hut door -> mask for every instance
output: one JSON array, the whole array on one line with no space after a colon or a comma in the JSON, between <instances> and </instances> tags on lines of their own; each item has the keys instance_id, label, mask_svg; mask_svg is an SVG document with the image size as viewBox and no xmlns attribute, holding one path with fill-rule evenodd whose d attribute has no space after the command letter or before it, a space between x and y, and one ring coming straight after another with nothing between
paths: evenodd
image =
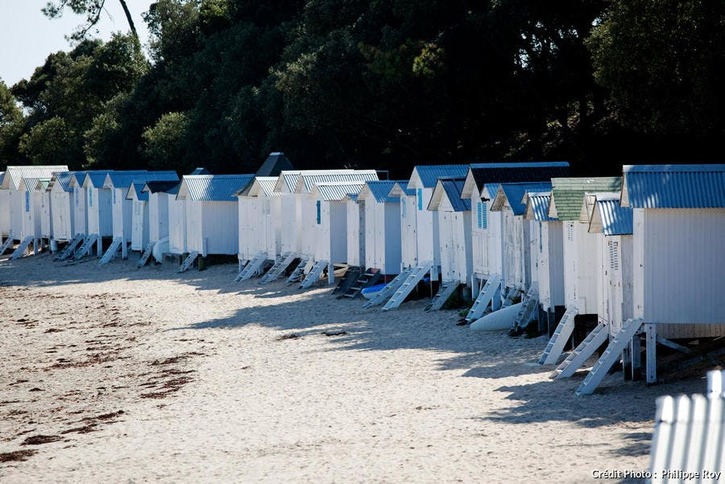
<instances>
[{"instance_id":1,"label":"hut door","mask_svg":"<svg viewBox=\"0 0 725 484\"><path fill-rule=\"evenodd\" d=\"M610 323L613 331L617 331L621 328L622 322L622 278L619 241L615 240L609 240L607 244L607 255L608 263L606 268L608 275L608 289L607 299L609 308Z\"/></svg>"}]
</instances>

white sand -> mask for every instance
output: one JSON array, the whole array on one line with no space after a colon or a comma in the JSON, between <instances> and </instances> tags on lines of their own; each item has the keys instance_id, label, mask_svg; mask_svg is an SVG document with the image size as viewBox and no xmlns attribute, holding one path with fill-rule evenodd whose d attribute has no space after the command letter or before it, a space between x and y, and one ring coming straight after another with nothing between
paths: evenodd
<instances>
[{"instance_id":1,"label":"white sand","mask_svg":"<svg viewBox=\"0 0 725 484\"><path fill-rule=\"evenodd\" d=\"M172 264L135 269L136 253L127 261L116 261L100 268L94 260L68 266L45 255L0 263L0 453L36 451L25 460L0 462L0 482L523 482L589 482L595 470L646 471L657 395L704 392L705 379L689 379L648 388L643 382L624 382L620 374L609 375L594 396L578 398L573 394L584 373L566 381L550 381L550 369L535 364L547 339L513 339L503 332L479 333L455 324L459 317L455 311L423 312L425 301L408 302L396 311L365 310L361 300L337 300L324 285L303 292L282 282L262 286L255 280L234 284L236 264L211 266L208 270L176 274ZM347 333L325 336L325 330Z\"/></svg>"}]
</instances>

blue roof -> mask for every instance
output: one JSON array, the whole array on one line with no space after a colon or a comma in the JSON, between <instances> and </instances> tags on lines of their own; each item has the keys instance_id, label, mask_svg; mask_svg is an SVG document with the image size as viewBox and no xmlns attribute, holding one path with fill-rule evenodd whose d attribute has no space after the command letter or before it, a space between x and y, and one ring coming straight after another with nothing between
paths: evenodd
<instances>
[{"instance_id":1,"label":"blue roof","mask_svg":"<svg viewBox=\"0 0 725 484\"><path fill-rule=\"evenodd\" d=\"M51 186L58 183L65 192L71 192L72 190L70 185L72 180L75 179L78 181L78 175L84 173L82 172L59 171L61 172L54 172L51 181Z\"/></svg>"},{"instance_id":2,"label":"blue roof","mask_svg":"<svg viewBox=\"0 0 725 484\"><path fill-rule=\"evenodd\" d=\"M111 172L111 170L105 171L102 170L98 171L90 171L86 172L85 179L89 180L93 188L101 188L105 181L106 176Z\"/></svg>"},{"instance_id":3,"label":"blue roof","mask_svg":"<svg viewBox=\"0 0 725 484\"><path fill-rule=\"evenodd\" d=\"M468 211L472 210L470 200L461 198L461 193L465 182L465 178L457 178L443 177L438 179L436 186L428 206L428 210L437 210L444 195L451 205L455 212Z\"/></svg>"},{"instance_id":4,"label":"blue roof","mask_svg":"<svg viewBox=\"0 0 725 484\"><path fill-rule=\"evenodd\" d=\"M142 201L148 201L149 197L149 192L142 189L145 187L146 182L140 182L134 181L129 188L126 197L128 199L132 199L131 194L135 192L137 200Z\"/></svg>"},{"instance_id":5,"label":"blue roof","mask_svg":"<svg viewBox=\"0 0 725 484\"><path fill-rule=\"evenodd\" d=\"M141 170L137 171L113 171L107 174L107 181L103 186L123 189L127 189L133 182L160 181L173 181L178 180L178 176L175 171L152 171Z\"/></svg>"},{"instance_id":6,"label":"blue roof","mask_svg":"<svg viewBox=\"0 0 725 484\"><path fill-rule=\"evenodd\" d=\"M605 235L609 236L620 235L628 235L633 233L633 208L621 207L619 197L604 199L597 198L595 208L597 213L593 215L593 219L590 228L595 224L595 217L601 224L601 232Z\"/></svg>"},{"instance_id":7,"label":"blue roof","mask_svg":"<svg viewBox=\"0 0 725 484\"><path fill-rule=\"evenodd\" d=\"M645 165L623 166L624 181L622 191L622 205L634 208L725 208L725 164L700 164L696 165Z\"/></svg>"},{"instance_id":8,"label":"blue roof","mask_svg":"<svg viewBox=\"0 0 725 484\"><path fill-rule=\"evenodd\" d=\"M419 165L414 167L413 174L411 181L415 178L416 174L424 188L434 188L439 178L444 177L461 178L465 178L469 168L469 165ZM408 187L410 187L410 183L409 181Z\"/></svg>"},{"instance_id":9,"label":"blue roof","mask_svg":"<svg viewBox=\"0 0 725 484\"><path fill-rule=\"evenodd\" d=\"M551 191L545 192L528 192L528 199L531 205L534 220L542 222L555 221L558 219L553 218L548 215L551 196Z\"/></svg>"},{"instance_id":10,"label":"blue roof","mask_svg":"<svg viewBox=\"0 0 725 484\"><path fill-rule=\"evenodd\" d=\"M400 201L399 197L394 196L390 196L390 192L396 183L406 183L402 181L388 180L381 181L367 181L366 184L377 203L397 203Z\"/></svg>"},{"instance_id":11,"label":"blue roof","mask_svg":"<svg viewBox=\"0 0 725 484\"><path fill-rule=\"evenodd\" d=\"M506 198L510 207L515 215L523 215L526 210L526 206L523 202L524 195L529 192L546 192L551 190L552 186L550 182L538 182L534 183L507 183L501 184L499 190L501 190Z\"/></svg>"},{"instance_id":12,"label":"blue roof","mask_svg":"<svg viewBox=\"0 0 725 484\"><path fill-rule=\"evenodd\" d=\"M184 175L182 182L182 186L186 186L187 197L192 200L197 201L237 201L236 193L245 187L254 180L254 174L245 174L243 175Z\"/></svg>"}]
</instances>

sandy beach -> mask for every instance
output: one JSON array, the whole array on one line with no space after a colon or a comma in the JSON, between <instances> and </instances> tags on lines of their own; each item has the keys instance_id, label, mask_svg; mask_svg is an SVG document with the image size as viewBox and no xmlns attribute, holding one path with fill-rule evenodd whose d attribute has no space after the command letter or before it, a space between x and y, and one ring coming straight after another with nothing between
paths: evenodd
<instances>
[{"instance_id":1,"label":"sandy beach","mask_svg":"<svg viewBox=\"0 0 725 484\"><path fill-rule=\"evenodd\" d=\"M14 261L0 260L0 480L4 483L53 482L425 482L594 482L595 471L645 471L648 466L656 396L704 392L705 377L675 380L655 386L623 381L620 373L609 375L594 395L579 398L573 394L584 375L583 371L566 381L549 380L550 369L536 364L547 338L511 338L505 332L479 333L458 325L457 311L424 312L425 300L408 302L393 312L362 308L362 300L339 300L322 284L304 292L281 281L262 286L255 280L234 284L237 264L222 264L177 275L173 263L136 269L136 255L100 267L92 257L73 265L55 261L47 254Z\"/></svg>"}]
</instances>

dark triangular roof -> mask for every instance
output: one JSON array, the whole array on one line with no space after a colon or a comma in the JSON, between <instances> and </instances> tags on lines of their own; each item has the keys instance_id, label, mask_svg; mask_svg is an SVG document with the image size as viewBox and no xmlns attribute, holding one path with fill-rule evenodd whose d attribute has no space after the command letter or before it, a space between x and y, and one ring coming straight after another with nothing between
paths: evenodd
<instances>
[{"instance_id":1,"label":"dark triangular roof","mask_svg":"<svg viewBox=\"0 0 725 484\"><path fill-rule=\"evenodd\" d=\"M293 170L294 168L288 158L284 154L283 152L274 152L269 155L265 161L260 167L255 174L257 176L278 176L283 171Z\"/></svg>"}]
</instances>

